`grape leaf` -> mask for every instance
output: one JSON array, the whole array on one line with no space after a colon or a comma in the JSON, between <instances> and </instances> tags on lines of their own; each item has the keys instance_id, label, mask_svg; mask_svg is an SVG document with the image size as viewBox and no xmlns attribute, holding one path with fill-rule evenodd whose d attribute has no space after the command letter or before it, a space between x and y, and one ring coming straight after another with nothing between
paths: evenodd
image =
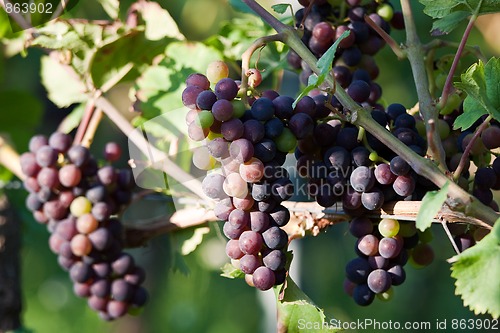
<instances>
[{"instance_id":1,"label":"grape leaf","mask_svg":"<svg viewBox=\"0 0 500 333\"><path fill-rule=\"evenodd\" d=\"M432 31L432 36L438 36L450 33L452 31L461 23L470 16L470 13L465 11L458 11L450 14L444 19L439 19L433 22Z\"/></svg>"},{"instance_id":2,"label":"grape leaf","mask_svg":"<svg viewBox=\"0 0 500 333\"><path fill-rule=\"evenodd\" d=\"M119 18L118 17L119 11L120 1L116 0L98 0L98 1L101 5L110 18L115 19Z\"/></svg>"},{"instance_id":3,"label":"grape leaf","mask_svg":"<svg viewBox=\"0 0 500 333\"><path fill-rule=\"evenodd\" d=\"M417 215L416 226L419 230L423 231L430 227L434 218L441 208L444 202L446 201L448 192L449 182L446 182L444 186L440 190L427 192L423 198L421 204L421 206Z\"/></svg>"},{"instance_id":4,"label":"grape leaf","mask_svg":"<svg viewBox=\"0 0 500 333\"><path fill-rule=\"evenodd\" d=\"M277 299L278 319L278 330L289 333L308 332L339 332L341 329L332 325L332 320L327 319L324 311L316 306L312 301L295 283L290 277L287 277L286 286L284 290L284 294L280 293L280 286L274 288Z\"/></svg>"},{"instance_id":5,"label":"grape leaf","mask_svg":"<svg viewBox=\"0 0 500 333\"><path fill-rule=\"evenodd\" d=\"M105 83L119 73L125 68L133 65L132 69L126 79L131 81L138 77L145 67L151 64L154 57L164 52L166 47L171 40L167 37L157 41L148 40L144 32L132 32L115 41L104 46L97 51L91 62L91 74L95 86L100 88ZM113 56L108 55L113 54Z\"/></svg>"},{"instance_id":6,"label":"grape leaf","mask_svg":"<svg viewBox=\"0 0 500 333\"><path fill-rule=\"evenodd\" d=\"M70 106L71 104L83 102L87 99L86 94L86 88L83 82L77 77L71 75L71 68L58 62L56 59L45 55L41 60L41 72L42 82L48 92L48 96L51 101L59 107L62 108Z\"/></svg>"},{"instance_id":7,"label":"grape leaf","mask_svg":"<svg viewBox=\"0 0 500 333\"><path fill-rule=\"evenodd\" d=\"M472 14L481 15L491 13L499 12L498 0L418 0L425 6L424 13L436 20L433 25L432 30L448 33L457 27L460 22L459 18L464 19Z\"/></svg>"},{"instance_id":8,"label":"grape leaf","mask_svg":"<svg viewBox=\"0 0 500 333\"><path fill-rule=\"evenodd\" d=\"M320 71L319 76L313 73L308 79L308 84L306 88L304 88L300 94L294 102L292 106L295 108L296 104L300 101L300 99L307 95L309 92L318 87L323 83L326 77L331 70L333 65L333 59L334 61L336 51L339 43L350 34L350 31L345 31L330 47L322 56L317 62L317 65Z\"/></svg>"},{"instance_id":9,"label":"grape leaf","mask_svg":"<svg viewBox=\"0 0 500 333\"><path fill-rule=\"evenodd\" d=\"M500 120L500 58L493 57L485 64L481 61L472 65L466 72L461 75L461 82L456 82L455 86L468 94L464 102L464 114L456 119L454 125L454 129L462 128L466 129L482 115L488 113L496 120ZM469 115L465 114L472 113Z\"/></svg>"},{"instance_id":10,"label":"grape leaf","mask_svg":"<svg viewBox=\"0 0 500 333\"><path fill-rule=\"evenodd\" d=\"M235 267L231 264L230 263L226 263L221 269L222 271L221 276L232 279L239 278L244 278L245 274L239 269Z\"/></svg>"},{"instance_id":11,"label":"grape leaf","mask_svg":"<svg viewBox=\"0 0 500 333\"><path fill-rule=\"evenodd\" d=\"M167 47L166 52L167 57L157 65L149 67L136 82L134 89L138 101L137 105L143 115L134 121L134 125L146 124L148 133L161 137L168 135L178 136L186 131L185 116L187 111L179 97L185 87L184 81L187 76L194 72L204 72L209 63L221 58L221 54L216 50L201 43L191 43L173 42ZM154 118L153 122L146 121Z\"/></svg>"},{"instance_id":12,"label":"grape leaf","mask_svg":"<svg viewBox=\"0 0 500 333\"><path fill-rule=\"evenodd\" d=\"M276 12L280 14L284 14L288 8L291 8L291 5L289 4L277 4L270 7Z\"/></svg>"},{"instance_id":13,"label":"grape leaf","mask_svg":"<svg viewBox=\"0 0 500 333\"><path fill-rule=\"evenodd\" d=\"M465 306L466 305L477 314L488 313L495 318L500 317L500 283L497 282L500 275L500 236L500 219L498 219L490 233L474 246L466 250L460 254L452 258L456 260L451 267L452 272L451 276L456 279L455 285L456 289L455 293L461 296Z\"/></svg>"},{"instance_id":14,"label":"grape leaf","mask_svg":"<svg viewBox=\"0 0 500 333\"><path fill-rule=\"evenodd\" d=\"M167 10L163 9L157 2L146 2L142 4L142 17L145 22L145 35L147 39L155 41L167 37L175 39L184 40L185 38L180 31L176 23Z\"/></svg>"}]
</instances>

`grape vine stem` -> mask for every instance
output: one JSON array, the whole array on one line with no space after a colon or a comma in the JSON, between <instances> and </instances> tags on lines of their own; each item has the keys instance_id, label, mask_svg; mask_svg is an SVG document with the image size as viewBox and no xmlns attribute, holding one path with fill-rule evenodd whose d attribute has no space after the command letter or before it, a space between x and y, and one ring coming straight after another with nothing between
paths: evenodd
<instances>
[{"instance_id":1,"label":"grape vine stem","mask_svg":"<svg viewBox=\"0 0 500 333\"><path fill-rule=\"evenodd\" d=\"M419 101L419 110L423 118L426 128L428 147L428 153L430 157L437 161L439 168L443 171L447 171L445 157L446 155L439 135L437 126L432 126L432 122L437 125L438 116L438 112L435 106L429 89L427 75L425 68L424 59L425 55L423 47L418 36L414 19L410 2L409 0L401 0L401 5L405 24L406 36L405 50L411 67L416 88Z\"/></svg>"},{"instance_id":2,"label":"grape vine stem","mask_svg":"<svg viewBox=\"0 0 500 333\"><path fill-rule=\"evenodd\" d=\"M457 50L445 83L438 105L438 109L442 109L446 104L449 96L453 89L453 77L457 69L459 61L464 51L468 38L477 19L479 10L482 4L482 0L480 0L474 14L470 18L467 26L465 30L460 43Z\"/></svg>"},{"instance_id":3,"label":"grape vine stem","mask_svg":"<svg viewBox=\"0 0 500 333\"><path fill-rule=\"evenodd\" d=\"M438 132L431 137L437 142L434 148L438 148L439 152L435 157L439 158L441 169L431 160L419 156L373 119L370 114L355 102L335 80L330 73L324 81L331 87L336 86L335 95L342 104L346 110L350 110L349 121L355 125L359 125L363 127L397 154L407 161L416 173L430 180L441 189L450 179L442 172L445 155ZM407 55L411 63L420 103L420 110L426 119L437 118L437 113L432 101L428 88L421 44L416 36L416 32L409 1L402 0L402 6L405 11L405 25L413 31L407 34L410 40L406 48ZM304 60L316 74L320 74L316 58L302 42L292 27L285 25L278 20L254 0L241 0L279 33L283 34L284 42ZM464 211L467 215L471 215L486 224L492 226L498 218L498 214L465 191L456 184L452 182L449 186L448 203L455 211ZM431 130L431 125L426 121L426 129Z\"/></svg>"},{"instance_id":4,"label":"grape vine stem","mask_svg":"<svg viewBox=\"0 0 500 333\"><path fill-rule=\"evenodd\" d=\"M149 223L142 225L135 220L130 226L124 221L126 227L125 236L125 243L127 247L137 247L145 245L151 238L178 230L202 225L218 221L212 209L201 206L199 201L186 199L182 202L189 208L178 210L170 216L163 216ZM341 223L350 221L351 217L344 212L340 206L325 208L314 202L304 202L287 201L280 203L290 211L291 215L290 221L284 228L288 235L290 240L301 238L307 235L315 236L328 227ZM376 219L389 218L405 221L416 221L421 205L421 201L399 201L385 204L381 209L367 213L367 217ZM433 219L433 223L466 223L490 230L491 226L478 219L468 216L461 212L454 211L445 205Z\"/></svg>"},{"instance_id":5,"label":"grape vine stem","mask_svg":"<svg viewBox=\"0 0 500 333\"><path fill-rule=\"evenodd\" d=\"M406 53L389 34L380 27L367 15L365 15L364 19L367 24L378 33L381 38L385 41L399 60L402 60L406 58Z\"/></svg>"},{"instance_id":6,"label":"grape vine stem","mask_svg":"<svg viewBox=\"0 0 500 333\"><path fill-rule=\"evenodd\" d=\"M484 130L485 129L487 128L490 122L493 118L490 114L484 121L476 130L464 151L460 159L459 164L453 175L454 180L458 180L467 162L467 160L472 149L476 141Z\"/></svg>"},{"instance_id":7,"label":"grape vine stem","mask_svg":"<svg viewBox=\"0 0 500 333\"><path fill-rule=\"evenodd\" d=\"M283 41L283 35L278 33L274 35L266 36L259 38L253 42L251 46L242 54L241 58L242 62L241 83L241 91L247 99L248 81L248 72L250 68L251 59L253 54L259 49L267 45L268 43L273 42Z\"/></svg>"}]
</instances>

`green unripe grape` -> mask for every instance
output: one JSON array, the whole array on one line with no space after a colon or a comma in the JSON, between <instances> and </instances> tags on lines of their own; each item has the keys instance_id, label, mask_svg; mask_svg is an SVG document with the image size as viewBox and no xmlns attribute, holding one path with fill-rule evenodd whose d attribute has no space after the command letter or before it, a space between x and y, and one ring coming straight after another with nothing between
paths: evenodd
<instances>
[{"instance_id":1,"label":"green unripe grape","mask_svg":"<svg viewBox=\"0 0 500 333\"><path fill-rule=\"evenodd\" d=\"M417 119L416 122L416 128L418 133L421 137L426 138L426 130L424 121L420 119Z\"/></svg>"},{"instance_id":2,"label":"green unripe grape","mask_svg":"<svg viewBox=\"0 0 500 333\"><path fill-rule=\"evenodd\" d=\"M449 55L444 55L440 57L436 63L436 67L440 70L447 73L451 70L451 67L453 63L455 56L454 54L447 54Z\"/></svg>"},{"instance_id":3,"label":"green unripe grape","mask_svg":"<svg viewBox=\"0 0 500 333\"><path fill-rule=\"evenodd\" d=\"M444 120L442 119L438 119L437 126L438 131L439 135L442 140L446 139L450 134L450 127L448 123Z\"/></svg>"},{"instance_id":4,"label":"green unripe grape","mask_svg":"<svg viewBox=\"0 0 500 333\"><path fill-rule=\"evenodd\" d=\"M374 151L370 153L369 156L370 161L375 162L377 162L379 160L379 156L377 152Z\"/></svg>"},{"instance_id":5,"label":"green unripe grape","mask_svg":"<svg viewBox=\"0 0 500 333\"><path fill-rule=\"evenodd\" d=\"M379 6L377 10L377 14L382 17L385 21L389 22L392 18L394 13L392 6L391 6L388 4L384 4L380 6Z\"/></svg>"},{"instance_id":6,"label":"green unripe grape","mask_svg":"<svg viewBox=\"0 0 500 333\"><path fill-rule=\"evenodd\" d=\"M234 100L230 103L232 103L233 109L233 117L237 118L241 118L245 112L246 110L245 104L240 100Z\"/></svg>"},{"instance_id":7,"label":"green unripe grape","mask_svg":"<svg viewBox=\"0 0 500 333\"><path fill-rule=\"evenodd\" d=\"M437 75L435 71L435 84L437 88L441 90L443 89L446 82L447 76L447 74L440 71L437 71Z\"/></svg>"},{"instance_id":8,"label":"green unripe grape","mask_svg":"<svg viewBox=\"0 0 500 333\"><path fill-rule=\"evenodd\" d=\"M277 145L277 149L283 152L290 152L294 149L295 149L297 142L297 140L291 130L285 127L282 133L282 134L275 139L276 145Z\"/></svg>"},{"instance_id":9,"label":"green unripe grape","mask_svg":"<svg viewBox=\"0 0 500 333\"><path fill-rule=\"evenodd\" d=\"M210 111L204 110L200 112L199 112L196 118L195 119L195 123L202 128L209 128L214 122L214 118L213 114Z\"/></svg>"},{"instance_id":10,"label":"green unripe grape","mask_svg":"<svg viewBox=\"0 0 500 333\"><path fill-rule=\"evenodd\" d=\"M91 212L92 207L92 203L85 197L82 196L75 198L70 205L70 211L73 216L77 217L77 218L82 216Z\"/></svg>"},{"instance_id":11,"label":"green unripe grape","mask_svg":"<svg viewBox=\"0 0 500 333\"><path fill-rule=\"evenodd\" d=\"M440 114L442 115L446 115L451 114L454 110L458 109L462 101L462 99L457 93L453 93L448 96L447 102L445 106L440 110Z\"/></svg>"},{"instance_id":12,"label":"green unripe grape","mask_svg":"<svg viewBox=\"0 0 500 333\"><path fill-rule=\"evenodd\" d=\"M478 154L475 154L471 155L472 160L476 166L480 167L484 167L490 165L491 159L491 154L489 151L485 151Z\"/></svg>"},{"instance_id":13,"label":"green unripe grape","mask_svg":"<svg viewBox=\"0 0 500 333\"><path fill-rule=\"evenodd\" d=\"M390 287L387 291L377 294L376 293L377 298L383 301L388 301L392 299L393 295L394 292L392 287Z\"/></svg>"},{"instance_id":14,"label":"green unripe grape","mask_svg":"<svg viewBox=\"0 0 500 333\"><path fill-rule=\"evenodd\" d=\"M378 226L378 229L381 235L385 237L390 238L395 236L398 234L400 227L398 220L385 218L381 220Z\"/></svg>"}]
</instances>

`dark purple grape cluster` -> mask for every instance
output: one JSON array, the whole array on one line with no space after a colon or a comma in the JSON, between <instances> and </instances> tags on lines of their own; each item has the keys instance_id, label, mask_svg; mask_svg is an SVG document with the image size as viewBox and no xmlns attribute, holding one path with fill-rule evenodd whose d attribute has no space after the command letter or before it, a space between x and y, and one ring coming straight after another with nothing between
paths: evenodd
<instances>
[{"instance_id":1,"label":"dark purple grape cluster","mask_svg":"<svg viewBox=\"0 0 500 333\"><path fill-rule=\"evenodd\" d=\"M348 1L344 4L333 5L326 1L315 1L309 9L310 1L300 1L304 7L296 12L295 19L297 27L303 27L304 31L302 41L319 59L328 49L344 32L349 31L349 36L341 41L338 48L333 70L336 79L341 86L346 89L353 99L358 102L374 105L381 95L382 91L380 86L372 80L377 78L379 70L373 57L386 43L376 31L365 22L365 16L369 18L386 33L390 33L391 26L401 30L404 26L401 12L394 12L390 4L386 1ZM288 53L288 63L294 68L300 71L300 79L303 84L307 84L308 78L312 73L311 69L293 50Z\"/></svg>"},{"instance_id":2,"label":"dark purple grape cluster","mask_svg":"<svg viewBox=\"0 0 500 333\"><path fill-rule=\"evenodd\" d=\"M376 224L370 219L366 217L355 217L350 223L349 228L351 234L357 238L355 249L358 257L348 262L346 266L346 278L344 284L344 289L354 300L358 304L364 306L371 304L376 296L382 300L389 300L393 294L393 286L401 285L407 279L404 267L409 260L415 267L424 267L431 263L434 257L432 249L428 244L421 241L414 222L402 222L392 219L382 219Z\"/></svg>"},{"instance_id":3,"label":"dark purple grape cluster","mask_svg":"<svg viewBox=\"0 0 500 333\"><path fill-rule=\"evenodd\" d=\"M50 233L49 244L51 250L58 255L58 262L63 269L67 270L74 284L74 291L77 296L87 298L89 307L98 312L103 319L112 320L136 311L146 303L148 293L141 285L145 278L145 271L136 265L132 257L123 251L122 236L122 224L115 216L130 202L134 183L131 169L115 169L110 163L119 159L121 154L121 147L115 143L109 143L105 146L104 157L109 163L100 167L87 148L79 145L72 145L72 138L68 135L57 132L48 137L37 135L30 140L29 151L21 155L20 161L23 172L26 176L24 187L30 192L25 203L38 223L46 224Z\"/></svg>"},{"instance_id":4,"label":"dark purple grape cluster","mask_svg":"<svg viewBox=\"0 0 500 333\"><path fill-rule=\"evenodd\" d=\"M220 78L212 88L207 76L200 74L193 74L187 78L183 98L184 104L191 109L186 117L189 135L195 141L205 140L203 148L196 151L193 160L195 165L212 169L219 166L221 170L208 173L202 184L205 195L217 201L214 209L216 217L225 222L223 232L229 238L225 252L232 260L233 265L247 275L246 281L260 290L266 290L285 281L286 272L288 236L281 228L287 224L290 218L289 210L281 205L282 201L288 200L294 192L294 186L289 177L287 170L282 167L288 152L295 148L296 138L305 127L312 129L314 117L300 111L300 107L292 108L293 98L279 95L273 91L267 91L257 98L251 100L251 107L247 111L241 99L236 99L239 89L239 83L227 77ZM209 163L210 158L218 164Z\"/></svg>"}]
</instances>

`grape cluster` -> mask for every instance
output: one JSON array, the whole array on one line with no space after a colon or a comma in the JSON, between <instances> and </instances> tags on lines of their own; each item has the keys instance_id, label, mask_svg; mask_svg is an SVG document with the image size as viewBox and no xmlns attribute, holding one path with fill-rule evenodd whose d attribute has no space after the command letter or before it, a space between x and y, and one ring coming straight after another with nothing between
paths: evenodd
<instances>
[{"instance_id":1,"label":"grape cluster","mask_svg":"<svg viewBox=\"0 0 500 333\"><path fill-rule=\"evenodd\" d=\"M349 111L334 97L316 88L294 104L294 99L271 90L258 94L255 88L263 78L257 70L247 72L252 96L241 96L240 83L229 78L227 66L221 61L210 65L206 74L193 74L187 78L182 101L190 109L186 116L189 138L203 143L193 154L193 164L204 171L220 167L221 172L210 172L202 182L206 195L216 200L215 215L225 222L223 231L229 239L226 250L234 265L245 273L248 283L264 290L282 282L285 276L286 255L286 233L280 228L288 222L291 213L280 203L293 195L294 187L283 164L288 153L295 152L297 175L307 180L306 194L324 208L340 203L344 211L353 217L350 226L352 234L358 238L356 253L360 256L347 265L346 291L361 305L370 305L375 295L388 300L393 286L401 284L406 276L403 267L409 259L418 268L428 265L433 260L433 252L428 243L428 233L417 233L414 223L385 219L375 224L366 215L381 208L384 203L405 200L421 200L427 192L438 189L433 183L415 173L408 163L370 133L361 128L341 121ZM388 34L392 28L404 29L401 12L394 12L388 1L370 1L348 0L342 5L320 0L313 3L303 0L301 4L309 8L299 10L295 17L298 27L304 26L303 41L318 58L346 31L350 31L348 37L340 41L332 71L336 80L353 100L370 112L373 119L421 157L427 154L425 126L419 114L408 112L405 106L394 102L386 107L379 104L383 89L375 82L379 71L373 57L386 43L366 21L366 16ZM500 129L496 121L492 121L475 144L458 183L484 203L498 210L491 190L500 189L500 159L490 163L493 151L500 146ZM453 105L442 112L436 125L444 146L449 170L456 171L461 157L484 117L465 132L452 131L453 122L463 111L463 99L455 94L449 99ZM485 234L473 229L454 233L457 246L462 250L471 246ZM313 71L294 51L288 53L288 64L300 71L299 78L305 85ZM471 160L478 168L473 179L468 171ZM247 99L250 109L243 103Z\"/></svg>"},{"instance_id":2,"label":"grape cluster","mask_svg":"<svg viewBox=\"0 0 500 333\"><path fill-rule=\"evenodd\" d=\"M351 234L358 238L354 249L358 257L348 262L346 266L346 278L344 284L344 289L354 300L358 304L364 306L371 304L376 296L382 300L390 300L393 294L393 286L401 285L407 279L404 267L409 260L417 267L424 267L432 262L434 255L432 249L427 243L422 242L426 237L420 237L413 222L400 222L394 219L382 219L376 225L371 219L364 217L355 217L350 223L349 228Z\"/></svg>"},{"instance_id":3,"label":"grape cluster","mask_svg":"<svg viewBox=\"0 0 500 333\"><path fill-rule=\"evenodd\" d=\"M26 205L38 223L46 224L50 233L49 244L51 250L58 255L58 262L63 269L67 270L74 284L74 291L77 296L87 298L89 307L98 312L103 319L110 320L118 318L129 312L135 312L146 303L147 293L141 285L145 278L145 271L136 265L132 257L123 251L122 240L122 225L115 216L130 202L134 182L130 169L116 169L110 164L99 166L86 147L78 145L72 146L72 138L68 135L57 132L48 137L37 135L30 140L29 151L21 155L20 160L22 171L27 176L23 186L29 191L26 201ZM105 148L104 157L109 163L118 160L121 154L121 147L115 143L108 143Z\"/></svg>"},{"instance_id":4,"label":"grape cluster","mask_svg":"<svg viewBox=\"0 0 500 333\"><path fill-rule=\"evenodd\" d=\"M394 12L390 4L385 1L346 1L346 4L339 4L333 5L326 1L315 1L309 10L302 8L296 12L295 19L297 27L303 27L304 32L302 40L319 59L328 49L344 32L349 31L348 37L340 41L333 67L333 72L336 79L341 86L346 89L356 102L374 105L381 95L382 89L378 84L372 81L378 77L379 70L373 57L385 44L384 40L365 21L365 16L369 17L374 23L386 32L390 33L391 26L398 29L403 28L402 12ZM288 63L294 68L300 70L300 79L303 84L307 84L308 78L312 73L311 69L293 50L288 53ZM306 8L310 1L300 1Z\"/></svg>"},{"instance_id":5,"label":"grape cluster","mask_svg":"<svg viewBox=\"0 0 500 333\"><path fill-rule=\"evenodd\" d=\"M292 108L293 98L279 95L273 91L267 91L257 98L251 100L251 107L247 111L242 101L238 99L239 83L227 77L228 73L226 65L220 61L209 65L206 76L202 74L193 74L186 79L187 86L183 93L183 104L190 108L186 118L189 136L196 141L205 140L204 145L194 152L193 163L202 170L210 170L220 165L220 172L209 172L202 183L203 189L207 196L217 201L214 209L216 217L224 221L223 231L229 240L225 249L233 264L246 274L246 281L262 291L283 283L286 275L285 266L287 262L286 251L289 236L280 228L287 224L290 218L289 210L280 203L290 198L295 191L287 171L283 166L287 153L295 147L297 133L300 129L305 118L310 127L314 122L309 115L300 111L300 107Z\"/></svg>"}]
</instances>

